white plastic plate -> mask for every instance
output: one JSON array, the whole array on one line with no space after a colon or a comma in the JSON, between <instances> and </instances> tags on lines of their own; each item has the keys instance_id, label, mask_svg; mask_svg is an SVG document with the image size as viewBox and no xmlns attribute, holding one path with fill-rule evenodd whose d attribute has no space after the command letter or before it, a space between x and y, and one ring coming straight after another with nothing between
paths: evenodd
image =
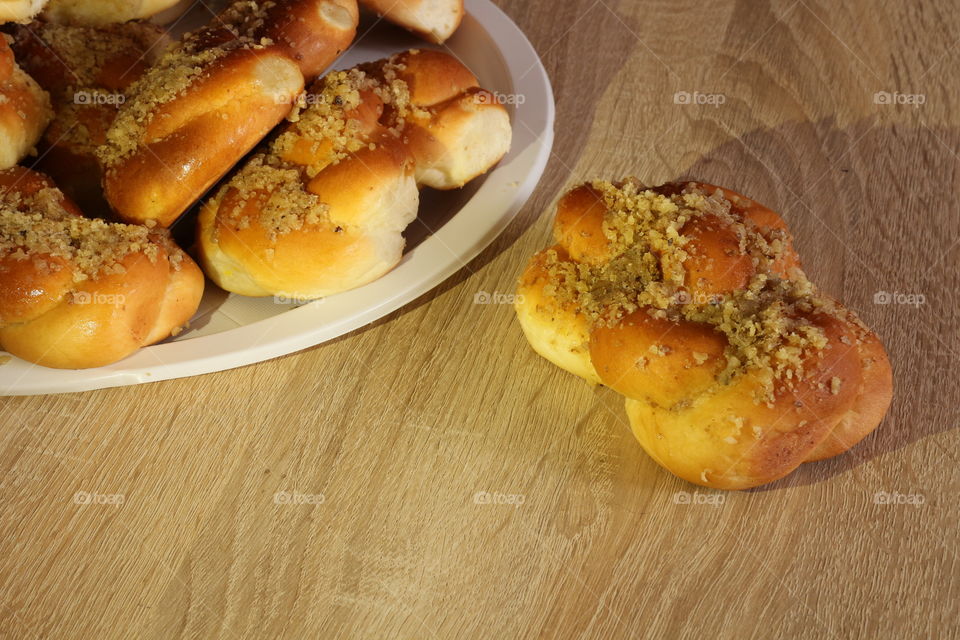
<instances>
[{"instance_id":1,"label":"white plastic plate","mask_svg":"<svg viewBox=\"0 0 960 640\"><path fill-rule=\"evenodd\" d=\"M513 122L513 149L493 171L456 192L423 191L420 216L406 232L407 250L401 263L383 278L358 289L299 306L270 298L257 299L228 294L210 283L189 329L173 340L147 347L118 363L97 369L59 370L32 365L15 357L0 366L0 395L24 395L81 391L191 376L243 366L319 344L371 323L432 289L475 257L505 229L533 192L545 168L553 143L554 103L549 79L534 49L519 28L489 0L466 0L467 14L459 31L442 48L458 57L476 74L484 87L503 97ZM370 19L361 24L357 41L334 66L347 68L410 48L426 48L425 42L386 23ZM211 13L200 5L172 27L175 34L205 23Z\"/></svg>"}]
</instances>

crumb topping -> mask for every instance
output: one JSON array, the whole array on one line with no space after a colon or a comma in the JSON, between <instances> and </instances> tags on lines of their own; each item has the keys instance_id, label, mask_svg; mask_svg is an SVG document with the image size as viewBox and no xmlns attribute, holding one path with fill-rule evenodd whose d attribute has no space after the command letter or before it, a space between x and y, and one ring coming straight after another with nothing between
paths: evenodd
<instances>
[{"instance_id":1,"label":"crumb topping","mask_svg":"<svg viewBox=\"0 0 960 640\"><path fill-rule=\"evenodd\" d=\"M165 248L170 255L173 267L178 268L183 256L166 234L158 233L141 226L115 223L73 215L63 208L63 194L56 188L44 188L28 196L10 190L0 198L0 258L19 260L35 260L44 256L66 259L75 267L73 278L77 282L98 277L103 274L122 273L124 269L120 262L131 253L143 253L153 262L159 257L161 248Z\"/></svg>"},{"instance_id":2,"label":"crumb topping","mask_svg":"<svg viewBox=\"0 0 960 640\"><path fill-rule=\"evenodd\" d=\"M273 141L266 155L271 164L281 164L293 157L302 163L305 158L310 160L304 165L308 176L313 177L328 165L337 163L365 146L359 120L348 115L359 107L361 102L361 92L367 83L367 77L361 71L355 70L332 72L317 82L312 93L301 95L299 104L301 108L295 123Z\"/></svg>"},{"instance_id":3,"label":"crumb topping","mask_svg":"<svg viewBox=\"0 0 960 640\"><path fill-rule=\"evenodd\" d=\"M258 1L254 0L234 2L215 18L215 24L227 29L237 38L243 38L258 39L266 25L267 13L278 4L275 0Z\"/></svg>"},{"instance_id":4,"label":"crumb topping","mask_svg":"<svg viewBox=\"0 0 960 640\"><path fill-rule=\"evenodd\" d=\"M74 153L79 153L95 155L97 148L105 142L105 135L115 115L115 111L108 109L98 108L83 104L62 104L57 111L55 118L43 136L52 146L57 145L70 148ZM92 90L91 95L100 91Z\"/></svg>"},{"instance_id":5,"label":"crumb topping","mask_svg":"<svg viewBox=\"0 0 960 640\"><path fill-rule=\"evenodd\" d=\"M149 64L160 51L152 51L157 44L163 40L163 32L159 27L147 23L133 22L94 27L39 22L33 24L23 37L36 37L68 71L67 85L63 87L49 88L57 91L71 102L74 90L99 86L100 75L107 66L116 60L132 56L137 57L144 56Z\"/></svg>"},{"instance_id":6,"label":"crumb topping","mask_svg":"<svg viewBox=\"0 0 960 640\"><path fill-rule=\"evenodd\" d=\"M112 122L119 104L125 101L124 89L163 53L166 34L158 25L134 21L97 27L88 27L40 22L18 27L15 33L19 55L26 67L51 93L57 112L50 128L44 134L49 145L69 147L75 153L94 155L96 147L104 143L106 131Z\"/></svg>"},{"instance_id":7,"label":"crumb topping","mask_svg":"<svg viewBox=\"0 0 960 640\"><path fill-rule=\"evenodd\" d=\"M195 82L204 77L214 63L235 50L264 50L273 43L268 39L258 37L256 32L262 25L267 11L275 2L251 2L235 2L215 19L208 27L186 34L178 44L172 47L139 79L128 88L126 102L120 107L118 115L107 134L107 143L97 151L100 160L109 168L133 153L144 140L145 131L161 107L186 93Z\"/></svg>"},{"instance_id":8,"label":"crumb topping","mask_svg":"<svg viewBox=\"0 0 960 640\"><path fill-rule=\"evenodd\" d=\"M842 384L841 378L835 376L830 379L830 390L833 395L839 394Z\"/></svg>"},{"instance_id":9,"label":"crumb topping","mask_svg":"<svg viewBox=\"0 0 960 640\"><path fill-rule=\"evenodd\" d=\"M607 182L592 182L593 188L601 194L607 209L602 227L610 249L610 260L597 266L561 259L555 250L547 251L547 271L549 280L544 293L585 316L593 326L615 326L625 316L641 308L655 318L709 325L726 337L726 365L717 380L723 385L747 370L759 371L765 384L765 397L769 402L775 381L791 386L805 377L804 362L810 354L826 348L828 341L823 330L804 317L815 313L840 314L834 302L818 294L814 285L799 271L789 279L779 278L770 267L782 254L786 245L783 232L762 233L736 216L722 192L706 193L693 184L677 189L648 189L632 179L617 185ZM727 295L695 300L683 289L686 277L685 260L696 250L682 231L689 220L709 215L717 218L736 232L742 254L752 257L757 272L746 287ZM694 353L694 360L700 365L709 358L706 354ZM663 355L662 345L651 345L650 354ZM835 394L839 388L839 381L830 385Z\"/></svg>"},{"instance_id":10,"label":"crumb topping","mask_svg":"<svg viewBox=\"0 0 960 640\"><path fill-rule=\"evenodd\" d=\"M249 162L221 189L218 198L221 202L228 193L231 197L229 206L223 207L218 214L218 222L234 230L248 228L254 219L247 204L256 198L259 202L255 214L257 223L267 230L274 242L279 236L329 219L329 207L307 189L306 183L326 168L339 163L362 149L375 149L380 136L402 137L409 118L424 112L410 103L409 87L398 75L404 68L399 56L346 71L334 71L316 82L308 93L301 97L299 107L292 115L288 127ZM383 105L376 123L366 122L363 110L378 101Z\"/></svg>"},{"instance_id":11,"label":"crumb topping","mask_svg":"<svg viewBox=\"0 0 960 640\"><path fill-rule=\"evenodd\" d=\"M301 229L306 225L315 225L328 219L329 207L320 201L319 197L303 189L298 170L265 164L270 158L254 157L238 176L243 178L235 188L233 205L221 213L221 221L234 230L247 229L254 221L269 232L274 242L277 236ZM257 206L248 207L254 198Z\"/></svg>"},{"instance_id":12,"label":"crumb topping","mask_svg":"<svg viewBox=\"0 0 960 640\"><path fill-rule=\"evenodd\" d=\"M107 133L107 143L97 151L100 159L107 166L116 164L134 152L141 143L146 129L161 106L184 94L194 81L203 74L210 64L227 54L225 46L196 52L181 48L166 54L138 80L128 88L128 100L121 106L115 119Z\"/></svg>"}]
</instances>

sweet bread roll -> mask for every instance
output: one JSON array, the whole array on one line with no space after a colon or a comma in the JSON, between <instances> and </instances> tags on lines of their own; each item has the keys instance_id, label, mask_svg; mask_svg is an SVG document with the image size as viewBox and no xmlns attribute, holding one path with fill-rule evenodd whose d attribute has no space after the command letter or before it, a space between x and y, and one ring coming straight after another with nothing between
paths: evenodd
<instances>
[{"instance_id":1,"label":"sweet bread roll","mask_svg":"<svg viewBox=\"0 0 960 640\"><path fill-rule=\"evenodd\" d=\"M18 166L0 173L0 347L30 362L54 368L86 368L110 364L179 331L196 311L203 291L204 279L196 264L174 244L165 230L152 230L146 227L112 223L82 217L77 209L46 177Z\"/></svg>"},{"instance_id":2,"label":"sweet bread roll","mask_svg":"<svg viewBox=\"0 0 960 640\"><path fill-rule=\"evenodd\" d=\"M106 143L97 152L104 169L104 193L113 210L121 219L132 222L154 221L163 226L171 224L289 113L304 85L304 75L326 67L353 40L358 16L355 0L280 0L262 3L236 0L207 27L186 36L180 44L168 52L127 90L127 99L106 134Z\"/></svg>"},{"instance_id":3,"label":"sweet bread roll","mask_svg":"<svg viewBox=\"0 0 960 640\"><path fill-rule=\"evenodd\" d=\"M85 211L103 211L106 207L101 188L102 177L95 149L106 142L106 133L125 98L125 90L157 60L170 41L161 27L143 22L130 22L99 27L84 27L35 22L14 29L14 50L26 69L51 96L55 113L53 120L43 137L36 168L53 178L55 183Z\"/></svg>"},{"instance_id":4,"label":"sweet bread roll","mask_svg":"<svg viewBox=\"0 0 960 640\"><path fill-rule=\"evenodd\" d=\"M49 97L36 81L20 68L15 60L5 35L0 34L0 170L12 167L32 151L52 117Z\"/></svg>"},{"instance_id":5,"label":"sweet bread roll","mask_svg":"<svg viewBox=\"0 0 960 640\"><path fill-rule=\"evenodd\" d=\"M464 16L464 0L359 0L363 6L390 21L419 35L432 42L440 44L446 41L457 30Z\"/></svg>"},{"instance_id":6,"label":"sweet bread roll","mask_svg":"<svg viewBox=\"0 0 960 640\"><path fill-rule=\"evenodd\" d=\"M486 172L500 160L509 149L512 133L506 109L496 103L491 93L481 88L472 72L451 55L433 50L415 50L396 56L391 60L360 66L363 72L384 86L398 81L409 96L408 101L413 108L403 116L403 132L406 145L414 160L415 175L418 184L440 190L456 189Z\"/></svg>"},{"instance_id":7,"label":"sweet bread roll","mask_svg":"<svg viewBox=\"0 0 960 640\"><path fill-rule=\"evenodd\" d=\"M412 51L355 69L331 73L313 86L305 98L310 104L289 127L238 171L202 209L197 224L201 261L208 275L225 290L251 296L282 296L294 299L314 299L356 287L381 277L401 260L404 243L402 232L417 215L420 185L456 188L491 168L510 148L511 128L507 112L478 87L476 78L453 58L444 53Z\"/></svg>"},{"instance_id":8,"label":"sweet bread roll","mask_svg":"<svg viewBox=\"0 0 960 640\"><path fill-rule=\"evenodd\" d=\"M248 1L233 2L211 25L205 35L213 41L226 35L221 27L228 25L230 31L256 41L267 42L273 51L281 52L296 62L307 80L312 80L326 69L353 42L359 18L359 12L356 0L272 0L268 2L253 3Z\"/></svg>"},{"instance_id":9,"label":"sweet bread roll","mask_svg":"<svg viewBox=\"0 0 960 640\"><path fill-rule=\"evenodd\" d=\"M842 454L878 426L892 397L892 372L881 341L851 311L819 292L804 274L783 220L774 212L734 192L702 183L672 184L650 189L628 180L619 185L599 181L576 188L560 200L554 226L555 246L536 255L521 278L515 310L527 339L540 355L588 381L606 385L626 396L626 409L634 434L655 461L690 482L721 489L744 489L782 478L804 462Z\"/></svg>"}]
</instances>

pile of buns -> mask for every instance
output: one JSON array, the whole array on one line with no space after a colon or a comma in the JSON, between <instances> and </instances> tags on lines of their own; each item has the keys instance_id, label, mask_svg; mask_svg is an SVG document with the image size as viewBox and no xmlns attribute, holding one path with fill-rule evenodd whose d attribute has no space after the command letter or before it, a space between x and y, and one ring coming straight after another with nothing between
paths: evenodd
<instances>
[{"instance_id":1,"label":"pile of buns","mask_svg":"<svg viewBox=\"0 0 960 640\"><path fill-rule=\"evenodd\" d=\"M309 301L381 278L401 260L404 230L417 216L421 188L456 189L489 170L510 150L511 126L507 111L462 63L442 51L410 50L351 69L320 75L352 44L359 20L358 0L233 0L205 26L172 43L161 25L190 3L161 0L0 0L0 138L0 347L31 362L51 367L80 368L107 365L183 330L199 306L206 276L228 292ZM851 311L817 290L804 273L785 223L776 213L731 190L693 181L648 188L633 180L582 184L559 201L554 227L555 245L535 255L521 279L515 308L525 335L536 351L563 369L623 394L632 431L652 458L679 477L713 488L744 489L781 478L803 463L842 454L880 423L892 398L892 372L881 341ZM463 0L359 0L359 4L435 43L448 39L463 19ZM175 243L168 228L192 209L196 261Z\"/></svg>"},{"instance_id":2,"label":"pile of buns","mask_svg":"<svg viewBox=\"0 0 960 640\"><path fill-rule=\"evenodd\" d=\"M49 367L80 368L106 365L184 329L200 303L205 281L196 263L174 243L167 229L196 206L196 249L208 276L223 288L242 295L313 299L365 284L391 270L402 258L404 229L417 216L420 188L455 189L492 168L510 148L511 128L506 109L494 101L465 66L447 53L413 50L355 68L319 77L353 42L359 19L358 0L234 0L201 28L174 42L158 24L189 4L168 0L55 0L32 2L0 1L0 81L0 347L26 360ZM463 18L463 0L363 1L362 5L434 42L444 42Z\"/></svg>"},{"instance_id":3,"label":"pile of buns","mask_svg":"<svg viewBox=\"0 0 960 640\"><path fill-rule=\"evenodd\" d=\"M559 201L554 226L555 245L535 255L521 278L515 308L527 340L539 354L562 368L593 383L605 385L625 396L627 415L634 434L652 458L680 478L715 489L744 489L782 478L803 463L842 454L876 428L886 413L892 394L891 368L881 341L851 311L817 290L804 274L785 223L776 213L733 191L702 183L669 184L651 188L631 179L620 183L594 182L575 188Z\"/></svg>"}]
</instances>

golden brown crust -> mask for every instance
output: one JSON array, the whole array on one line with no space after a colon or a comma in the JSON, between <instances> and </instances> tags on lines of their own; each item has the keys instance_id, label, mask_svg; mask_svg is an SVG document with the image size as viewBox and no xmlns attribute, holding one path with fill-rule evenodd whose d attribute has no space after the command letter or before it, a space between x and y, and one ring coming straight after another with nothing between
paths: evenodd
<instances>
[{"instance_id":1,"label":"golden brown crust","mask_svg":"<svg viewBox=\"0 0 960 640\"><path fill-rule=\"evenodd\" d=\"M558 366L595 384L599 384L601 380L594 367L590 355L590 324L587 318L578 312L574 305L561 303L551 293L548 252L552 250L559 260L572 261L563 246L557 245L548 250L534 255L520 279L515 305L521 326L530 344L538 353Z\"/></svg>"},{"instance_id":2,"label":"golden brown crust","mask_svg":"<svg viewBox=\"0 0 960 640\"><path fill-rule=\"evenodd\" d=\"M363 6L392 22L415 33L432 42L440 44L450 38L460 25L464 15L464 0L359 0Z\"/></svg>"},{"instance_id":3,"label":"golden brown crust","mask_svg":"<svg viewBox=\"0 0 960 640\"><path fill-rule=\"evenodd\" d=\"M203 289L203 276L196 264L174 244L165 231L83 218L75 207L46 177L19 167L0 173L0 347L30 362L56 368L85 368L105 365L126 357L143 346L164 339L184 326L198 307Z\"/></svg>"},{"instance_id":4,"label":"golden brown crust","mask_svg":"<svg viewBox=\"0 0 960 640\"><path fill-rule=\"evenodd\" d=\"M608 241L603 231L603 223L607 208L600 193L590 185L582 185L573 189L563 196L558 204L554 224L554 238L565 250L574 261L590 264L600 264L609 260Z\"/></svg>"},{"instance_id":5,"label":"golden brown crust","mask_svg":"<svg viewBox=\"0 0 960 640\"><path fill-rule=\"evenodd\" d=\"M853 347L860 363L861 379L855 394L853 406L842 416L828 436L812 451L808 455L805 461L813 461L840 455L869 435L882 420L886 412L893 394L893 382L892 369L886 353L878 337L872 333L868 333Z\"/></svg>"},{"instance_id":6,"label":"golden brown crust","mask_svg":"<svg viewBox=\"0 0 960 640\"><path fill-rule=\"evenodd\" d=\"M784 222L774 212L732 191L701 183L672 184L649 189L630 181L618 184L596 183L575 188L560 201L554 230L559 246L538 254L521 279L516 312L533 348L556 364L589 380L598 380L624 395L633 432L650 455L673 473L694 483L722 489L744 489L781 478L803 463L842 453L879 425L893 395L890 367L879 339L842 305L819 294L803 274Z\"/></svg>"},{"instance_id":7,"label":"golden brown crust","mask_svg":"<svg viewBox=\"0 0 960 640\"><path fill-rule=\"evenodd\" d=\"M434 107L460 96L469 89L479 87L479 83L475 75L455 57L440 51L425 49L406 52L396 56L393 65L385 65L383 60L360 66L364 72L383 81L399 80L405 84L410 103L423 108Z\"/></svg>"},{"instance_id":8,"label":"golden brown crust","mask_svg":"<svg viewBox=\"0 0 960 640\"><path fill-rule=\"evenodd\" d=\"M139 136L140 140L153 140L147 144L137 143L132 152L116 161L107 160L103 184L106 197L114 211L121 219L131 222L155 221L162 226L169 226L227 171L236 160L256 145L269 130L289 112L290 105L299 91L300 76L296 66L285 57L277 54L240 49L222 57L211 65L208 76L194 84L189 92L169 102L156 111L157 115ZM283 78L279 93L262 90L262 84L253 78ZM116 122L110 132L117 131Z\"/></svg>"},{"instance_id":9,"label":"golden brown crust","mask_svg":"<svg viewBox=\"0 0 960 640\"><path fill-rule=\"evenodd\" d=\"M414 113L407 128L408 146L415 160L417 182L422 185L441 190L457 189L479 176L500 161L509 149L511 138L510 120L506 109L492 99L492 94L478 87L471 87L460 95L430 108L424 113Z\"/></svg>"},{"instance_id":10,"label":"golden brown crust","mask_svg":"<svg viewBox=\"0 0 960 640\"><path fill-rule=\"evenodd\" d=\"M111 206L120 218L131 221L153 220L165 227L173 222L288 114L304 84L304 73L313 73L329 64L354 38L357 16L355 0L296 0L257 2L237 0L205 28L186 36L177 47L167 52L129 91L129 96L107 134L107 143L97 151L105 168L104 190Z\"/></svg>"},{"instance_id":11,"label":"golden brown crust","mask_svg":"<svg viewBox=\"0 0 960 640\"><path fill-rule=\"evenodd\" d=\"M11 168L32 151L52 117L52 112L48 95L27 73L18 66L4 34L0 34L0 169Z\"/></svg>"},{"instance_id":12,"label":"golden brown crust","mask_svg":"<svg viewBox=\"0 0 960 640\"><path fill-rule=\"evenodd\" d=\"M283 54L296 62L307 80L311 80L321 73L340 55L353 39L359 18L359 11L355 0L283 0L271 2L259 1L259 7L251 12L251 2L235 3L219 15L214 25L229 25L233 32L257 42L270 41L270 50Z\"/></svg>"},{"instance_id":13,"label":"golden brown crust","mask_svg":"<svg viewBox=\"0 0 960 640\"><path fill-rule=\"evenodd\" d=\"M426 167L455 187L496 163L509 146L509 121L487 129L484 153L477 152L471 132L476 122L460 123L461 100L472 96L477 84L473 75L447 54L409 52L355 69L331 74L315 83L306 97L308 105L281 134L239 170L203 209L198 224L202 264L210 277L225 289L246 295L312 299L359 286L383 275L399 262L404 244L401 233L416 215L421 169ZM506 117L500 105L479 105L471 113L482 121L488 111ZM424 156L424 145L428 142L445 150L435 158Z\"/></svg>"}]
</instances>

